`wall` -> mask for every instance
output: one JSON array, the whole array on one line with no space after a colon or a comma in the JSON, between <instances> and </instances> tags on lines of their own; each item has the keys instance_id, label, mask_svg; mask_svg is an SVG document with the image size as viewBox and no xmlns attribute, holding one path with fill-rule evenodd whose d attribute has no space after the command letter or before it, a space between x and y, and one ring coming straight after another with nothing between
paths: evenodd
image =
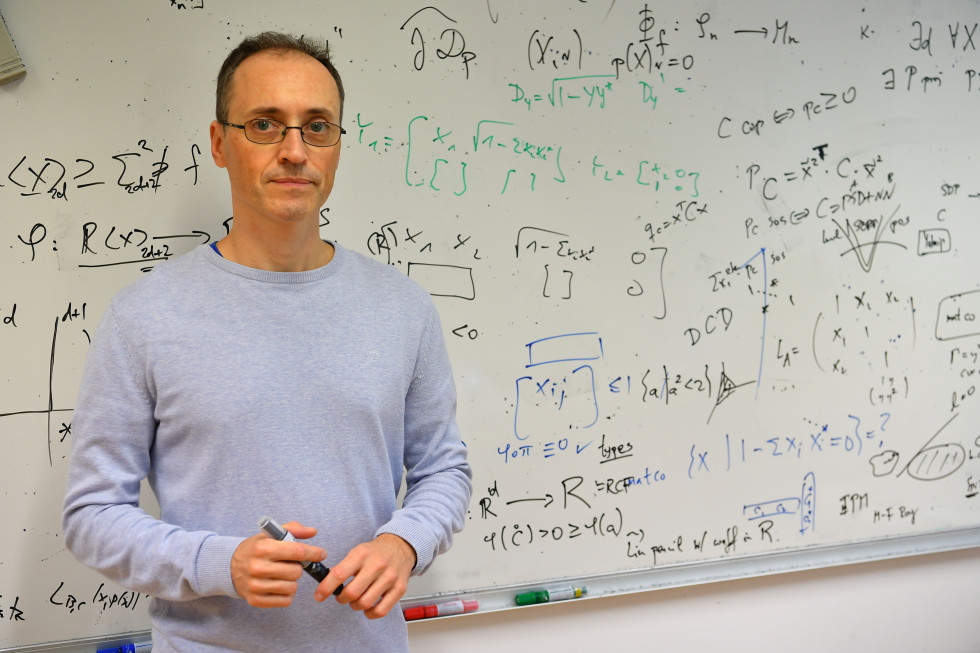
<instances>
[{"instance_id":1,"label":"wall","mask_svg":"<svg viewBox=\"0 0 980 653\"><path fill-rule=\"evenodd\" d=\"M980 619L976 618L980 584L980 550L936 554L664 590L479 615L410 623L411 649L417 653L492 653L504 650L674 652L740 652L791 651L806 653L888 651L892 653L974 653L980 649Z\"/></svg>"}]
</instances>

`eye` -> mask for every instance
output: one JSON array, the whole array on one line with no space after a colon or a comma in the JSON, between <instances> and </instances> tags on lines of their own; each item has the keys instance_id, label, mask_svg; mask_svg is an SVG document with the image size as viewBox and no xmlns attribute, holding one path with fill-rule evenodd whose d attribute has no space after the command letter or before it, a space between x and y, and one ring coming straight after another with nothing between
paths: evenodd
<instances>
[{"instance_id":1,"label":"eye","mask_svg":"<svg viewBox=\"0 0 980 653\"><path fill-rule=\"evenodd\" d=\"M257 119L252 122L253 128L257 131L268 131L273 129L273 125L271 121L264 119Z\"/></svg>"},{"instance_id":2,"label":"eye","mask_svg":"<svg viewBox=\"0 0 980 653\"><path fill-rule=\"evenodd\" d=\"M323 133L329 130L329 123L322 121L315 121L307 124L307 129L312 133Z\"/></svg>"}]
</instances>

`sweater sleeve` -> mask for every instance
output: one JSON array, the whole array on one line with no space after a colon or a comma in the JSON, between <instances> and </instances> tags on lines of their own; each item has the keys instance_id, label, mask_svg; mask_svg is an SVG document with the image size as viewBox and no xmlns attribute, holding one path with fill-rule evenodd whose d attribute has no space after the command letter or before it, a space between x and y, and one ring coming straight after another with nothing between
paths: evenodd
<instances>
[{"instance_id":1,"label":"sweater sleeve","mask_svg":"<svg viewBox=\"0 0 980 653\"><path fill-rule=\"evenodd\" d=\"M151 453L155 435L154 400L145 365L134 354L112 305L108 306L87 358L73 421L73 437L62 523L68 549L83 563L129 589L172 600L186 600L213 595L237 596L230 575L230 559L243 538L222 536L209 532L185 530L150 516L139 507L140 484L150 471Z\"/></svg>"},{"instance_id":2,"label":"sweater sleeve","mask_svg":"<svg viewBox=\"0 0 980 653\"><path fill-rule=\"evenodd\" d=\"M456 422L456 391L451 368L437 312L431 304L416 363L415 372L405 399L405 435L404 462L406 470L406 490L402 506L377 533L394 533L406 540L416 549L417 561L413 574L421 574L429 567L436 555L447 551L452 544L453 534L462 530L472 490L472 473Z\"/></svg>"}]
</instances>

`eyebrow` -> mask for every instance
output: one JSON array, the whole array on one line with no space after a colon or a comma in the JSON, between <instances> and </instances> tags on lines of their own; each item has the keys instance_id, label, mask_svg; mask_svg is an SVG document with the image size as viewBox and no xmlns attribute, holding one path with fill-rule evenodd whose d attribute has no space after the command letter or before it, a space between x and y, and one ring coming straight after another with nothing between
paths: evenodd
<instances>
[{"instance_id":1,"label":"eyebrow","mask_svg":"<svg viewBox=\"0 0 980 653\"><path fill-rule=\"evenodd\" d=\"M284 112L280 108L273 106L260 106L252 109L245 113L250 116L263 115L280 115ZM333 111L327 108L319 107L306 109L305 114L307 117L318 116L327 116L330 121L336 121L337 117Z\"/></svg>"}]
</instances>

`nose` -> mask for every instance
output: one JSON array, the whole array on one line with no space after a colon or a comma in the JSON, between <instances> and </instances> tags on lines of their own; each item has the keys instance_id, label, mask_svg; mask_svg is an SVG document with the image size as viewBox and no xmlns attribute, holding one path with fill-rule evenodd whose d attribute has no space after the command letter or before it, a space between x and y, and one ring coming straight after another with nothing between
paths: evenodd
<instances>
[{"instance_id":1,"label":"nose","mask_svg":"<svg viewBox=\"0 0 980 653\"><path fill-rule=\"evenodd\" d=\"M307 147L304 141L299 128L287 128L284 139L279 144L279 159L284 162L301 163L307 159L308 153Z\"/></svg>"}]
</instances>

